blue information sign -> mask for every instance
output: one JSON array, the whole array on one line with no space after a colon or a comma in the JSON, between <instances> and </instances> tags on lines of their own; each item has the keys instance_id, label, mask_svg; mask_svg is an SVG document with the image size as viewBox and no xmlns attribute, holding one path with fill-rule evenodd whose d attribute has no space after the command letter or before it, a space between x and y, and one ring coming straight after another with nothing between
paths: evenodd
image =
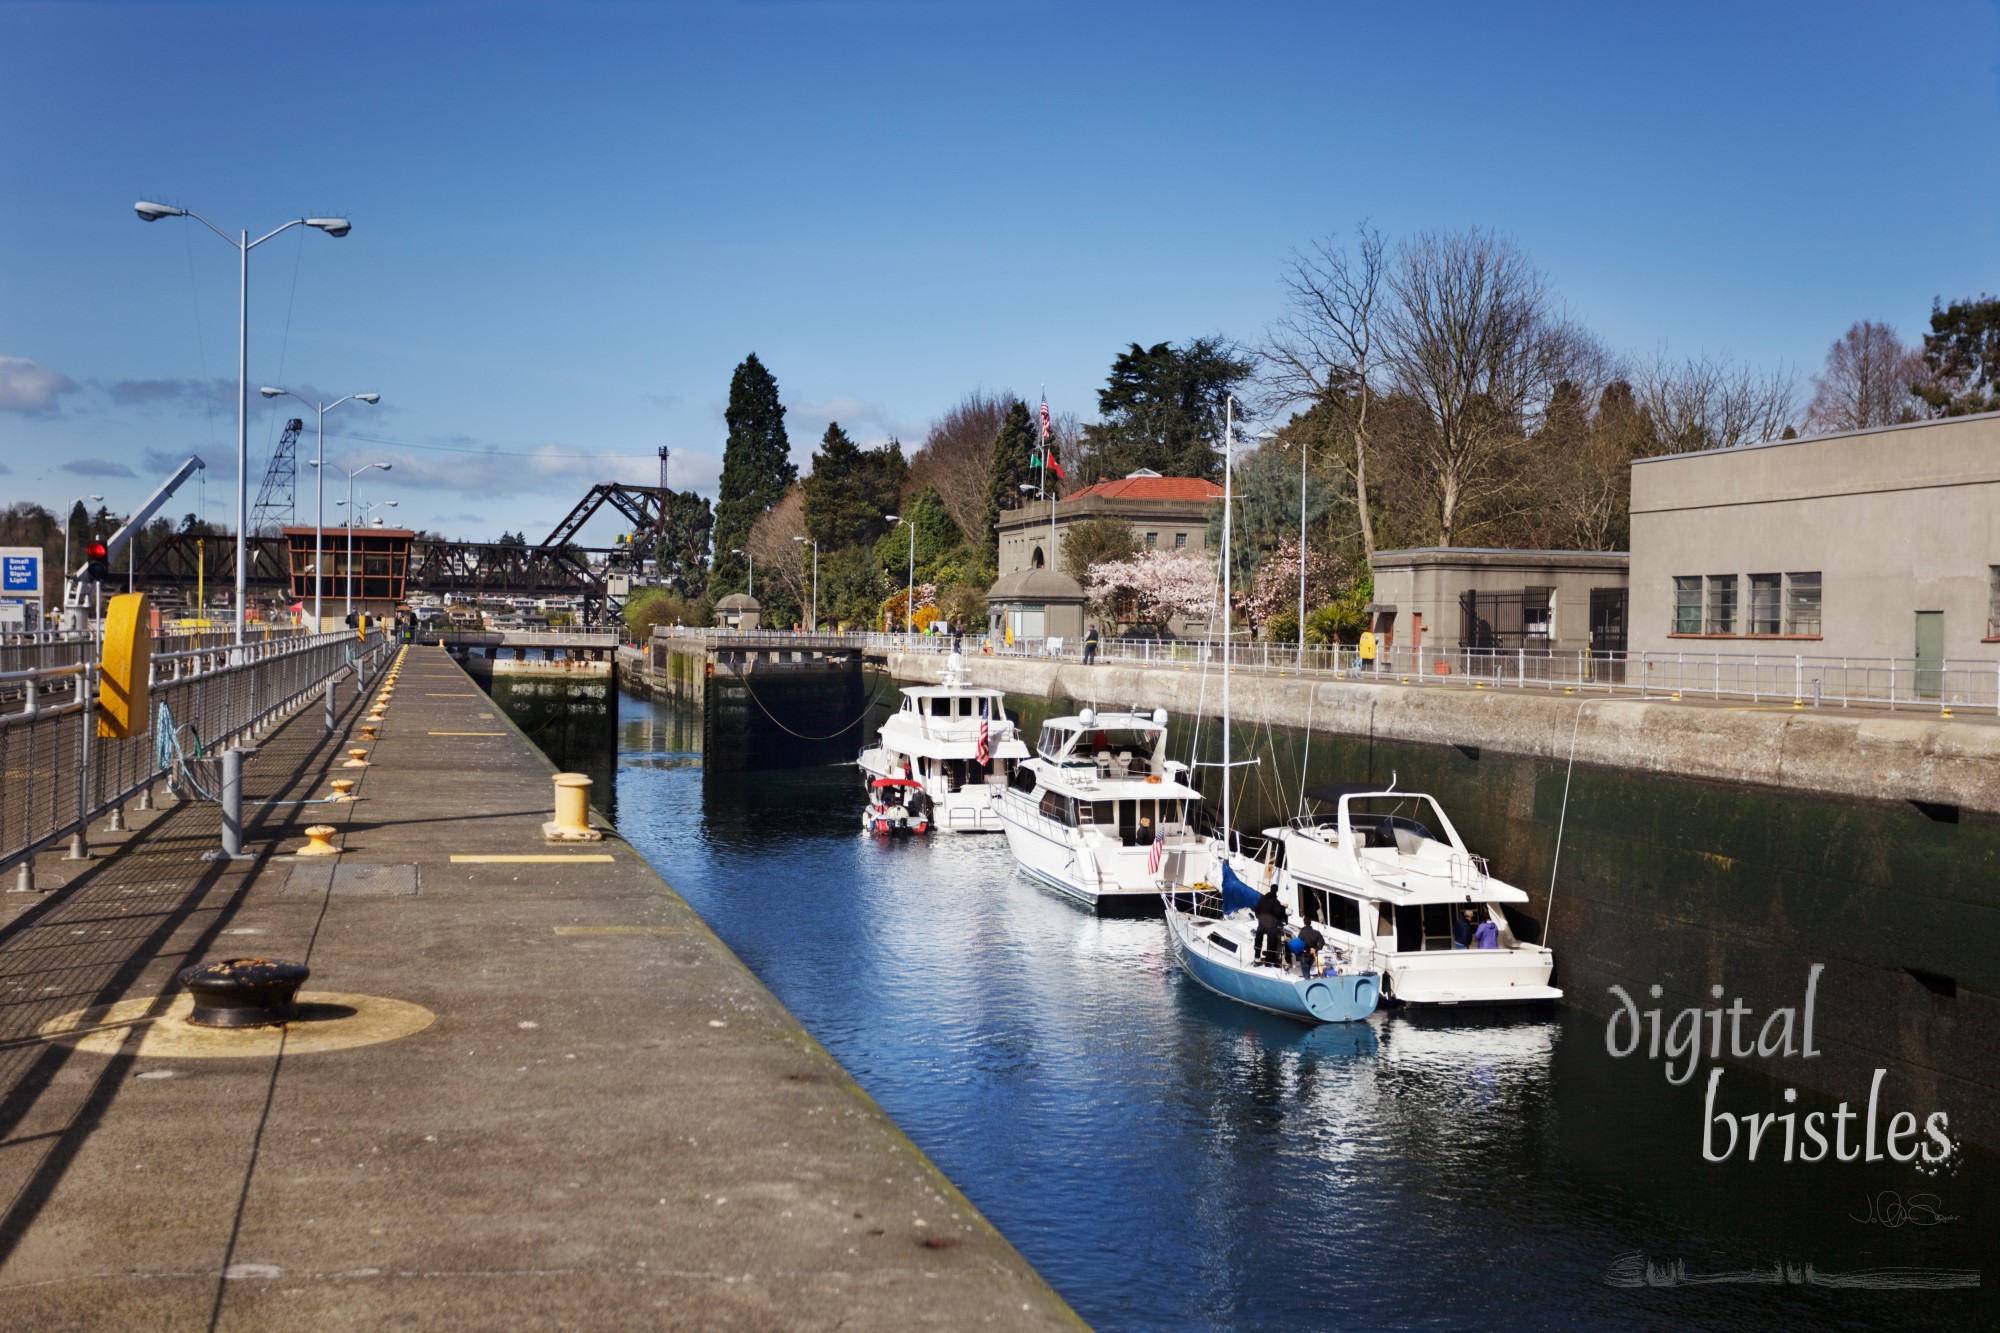
<instances>
[{"instance_id":1,"label":"blue information sign","mask_svg":"<svg viewBox=\"0 0 2000 1333\"><path fill-rule=\"evenodd\" d=\"M38 550L14 548L0 551L0 594L31 597L40 596L42 555Z\"/></svg>"}]
</instances>

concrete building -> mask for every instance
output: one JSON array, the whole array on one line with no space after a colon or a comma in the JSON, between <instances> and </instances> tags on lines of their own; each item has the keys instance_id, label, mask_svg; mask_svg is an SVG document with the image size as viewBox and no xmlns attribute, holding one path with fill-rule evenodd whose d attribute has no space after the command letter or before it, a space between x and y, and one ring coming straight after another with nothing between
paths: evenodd
<instances>
[{"instance_id":1,"label":"concrete building","mask_svg":"<svg viewBox=\"0 0 2000 1333\"><path fill-rule=\"evenodd\" d=\"M1631 646L1635 651L1696 650L1705 653L1796 653L1809 656L1990 661L2000 654L2000 413L1641 460L1632 466Z\"/></svg>"},{"instance_id":2,"label":"concrete building","mask_svg":"<svg viewBox=\"0 0 2000 1333\"><path fill-rule=\"evenodd\" d=\"M758 629L761 624L761 603L746 594L730 594L717 601L714 610L714 625L719 628L750 630Z\"/></svg>"},{"instance_id":3,"label":"concrete building","mask_svg":"<svg viewBox=\"0 0 2000 1333\"><path fill-rule=\"evenodd\" d=\"M1037 643L1053 637L1071 644L1081 639L1085 626L1085 592L1077 582L1057 570L1046 568L1028 568L1001 575L987 594L989 635L1016 643Z\"/></svg>"},{"instance_id":4,"label":"concrete building","mask_svg":"<svg viewBox=\"0 0 2000 1333\"><path fill-rule=\"evenodd\" d=\"M1029 501L1020 508L1002 513L998 525L998 571L1004 581L1010 575L1037 569L1061 570L1062 545L1071 526L1089 519L1116 518L1129 522L1143 550L1168 550L1203 559L1213 558L1207 539L1209 521L1224 494L1222 486L1199 478L1166 477L1146 469L1119 479L1095 483L1060 499L1053 507L1045 501ZM1141 624L1130 616L1114 614L1115 624L1104 626L1101 632L1157 635L1161 630L1181 637L1200 636L1208 630L1205 622L1173 622L1167 625Z\"/></svg>"},{"instance_id":5,"label":"concrete building","mask_svg":"<svg viewBox=\"0 0 2000 1333\"><path fill-rule=\"evenodd\" d=\"M1223 494L1222 486L1202 479L1166 477L1144 469L1120 479L1092 484L1056 501L1052 534L1049 502L1031 500L1018 509L1002 512L998 526L998 571L1001 575L1036 567L1060 568L1060 553L1065 533L1073 524L1088 519L1114 517L1130 522L1144 549L1172 549L1195 555L1207 555L1207 521Z\"/></svg>"},{"instance_id":6,"label":"concrete building","mask_svg":"<svg viewBox=\"0 0 2000 1333\"><path fill-rule=\"evenodd\" d=\"M1458 648L1617 652L1626 649L1627 553L1465 548L1415 548L1377 552L1374 561L1374 600L1369 607L1372 630L1392 648L1447 650Z\"/></svg>"}]
</instances>

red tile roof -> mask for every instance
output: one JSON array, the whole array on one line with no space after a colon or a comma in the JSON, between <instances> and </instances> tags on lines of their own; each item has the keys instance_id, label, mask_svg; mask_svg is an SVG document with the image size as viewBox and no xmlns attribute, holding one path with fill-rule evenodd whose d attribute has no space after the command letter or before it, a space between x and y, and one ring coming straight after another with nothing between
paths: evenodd
<instances>
[{"instance_id":1,"label":"red tile roof","mask_svg":"<svg viewBox=\"0 0 2000 1333\"><path fill-rule=\"evenodd\" d=\"M1099 482L1063 497L1064 502L1087 496L1099 496L1109 499L1193 501L1220 500L1225 492L1221 486L1203 479L1178 477L1128 477Z\"/></svg>"}]
</instances>

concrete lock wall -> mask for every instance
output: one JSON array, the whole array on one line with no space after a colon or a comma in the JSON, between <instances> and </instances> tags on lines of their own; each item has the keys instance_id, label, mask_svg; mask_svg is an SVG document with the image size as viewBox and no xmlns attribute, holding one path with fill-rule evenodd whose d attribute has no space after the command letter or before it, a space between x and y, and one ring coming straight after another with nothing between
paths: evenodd
<instances>
[{"instance_id":1,"label":"concrete lock wall","mask_svg":"<svg viewBox=\"0 0 2000 1333\"><path fill-rule=\"evenodd\" d=\"M2000 416L1990 415L1641 461L1633 464L1630 647L1636 651L1795 652L1818 656L1913 658L1918 611L1943 611L1945 657L1990 660L2000 656L1989 622L1996 565L2000 565ZM1822 632L1809 638L1745 635L1750 573L1820 572ZM1738 575L1737 633L1726 636L1674 634L1674 576Z\"/></svg>"},{"instance_id":2,"label":"concrete lock wall","mask_svg":"<svg viewBox=\"0 0 2000 1333\"><path fill-rule=\"evenodd\" d=\"M1608 1015L1614 983L1636 995L1658 982L1668 1009L1713 1005L1709 987L1720 984L1761 1013L1799 1003L1810 964L1821 963L1818 1037L1825 1059L1744 1061L1771 1076L1844 1098L1865 1097L1872 1069L1887 1068L1900 1097L1949 1109L1953 1132L1988 1147L2000 1146L2000 1068L1991 1060L2000 1021L2000 741L1984 726L1871 717L1752 713L1658 703L1236 675L1232 684L1235 758L1260 758L1237 782L1238 826L1253 831L1293 812L1302 784L1398 778L1400 788L1435 794L1473 849L1531 897L1515 921L1525 938L1549 937L1569 1004ZM1084 703L1169 709L1177 753L1201 717L1201 758L1219 757L1220 678L1212 672L1123 669L973 658L974 680L1006 689L1032 735L1043 717ZM935 663L917 659L890 665L911 678L934 679ZM1955 806L1925 813L1911 798Z\"/></svg>"}]
</instances>

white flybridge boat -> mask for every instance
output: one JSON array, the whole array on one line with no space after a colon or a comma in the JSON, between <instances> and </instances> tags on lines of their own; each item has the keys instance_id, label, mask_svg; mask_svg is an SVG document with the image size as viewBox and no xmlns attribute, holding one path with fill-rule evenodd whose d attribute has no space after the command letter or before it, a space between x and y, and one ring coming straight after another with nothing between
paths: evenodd
<instances>
[{"instance_id":1,"label":"white flybridge boat","mask_svg":"<svg viewBox=\"0 0 2000 1333\"><path fill-rule=\"evenodd\" d=\"M1350 1022L1367 1018L1381 999L1381 976L1351 949L1320 934L1318 946L1307 932L1317 919L1295 899L1285 906L1285 916L1303 916L1299 935L1291 938L1280 921L1276 930L1284 944L1259 952L1257 907L1266 899L1237 875L1229 861L1229 847L1235 841L1232 823L1232 763L1230 667L1231 621L1231 553L1233 497L1233 396L1226 406L1223 471L1225 476L1222 528L1222 750L1221 839L1213 844L1207 875L1183 893L1168 889L1162 896L1170 952L1190 978L1208 990L1241 1003L1311 1023Z\"/></svg>"},{"instance_id":2,"label":"white flybridge boat","mask_svg":"<svg viewBox=\"0 0 2000 1333\"><path fill-rule=\"evenodd\" d=\"M1433 796L1392 790L1373 786L1323 786L1306 792L1323 809L1264 833L1283 849L1278 891L1295 910L1319 923L1329 942L1361 965L1381 970L1385 997L1411 1004L1485 1004L1560 999L1562 991L1549 985L1554 957L1548 948L1517 940L1500 904L1528 902L1527 893L1492 876L1485 859L1472 854Z\"/></svg>"},{"instance_id":3,"label":"white flybridge boat","mask_svg":"<svg viewBox=\"0 0 2000 1333\"><path fill-rule=\"evenodd\" d=\"M871 794L883 779L910 779L918 784L930 801L934 828L950 832L1000 832L1000 796L1019 763L1030 754L1005 710L1003 691L965 683L963 658L955 652L948 657L940 685L904 687L902 707L885 721L876 744L863 749L857 761Z\"/></svg>"},{"instance_id":4,"label":"white flybridge boat","mask_svg":"<svg viewBox=\"0 0 2000 1333\"><path fill-rule=\"evenodd\" d=\"M1186 766L1167 757L1167 713L1101 712L1087 708L1074 715L1048 719L1039 732L1036 755L1019 765L999 807L1010 847L1019 865L1034 878L1104 915L1148 914L1159 909L1161 894L1208 880L1213 874L1211 840L1195 832L1200 794L1185 782Z\"/></svg>"}]
</instances>

